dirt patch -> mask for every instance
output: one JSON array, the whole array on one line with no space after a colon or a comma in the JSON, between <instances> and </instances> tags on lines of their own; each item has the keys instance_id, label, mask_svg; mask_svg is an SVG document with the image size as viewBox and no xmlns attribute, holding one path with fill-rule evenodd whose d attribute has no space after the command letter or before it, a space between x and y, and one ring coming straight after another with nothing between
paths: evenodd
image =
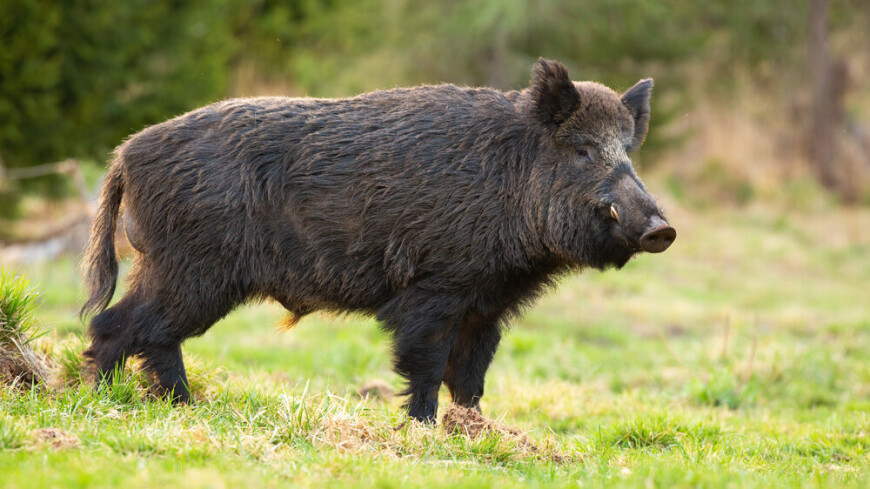
<instances>
[{"instance_id":1,"label":"dirt patch","mask_svg":"<svg viewBox=\"0 0 870 489\"><path fill-rule=\"evenodd\" d=\"M558 452L554 447L546 446L540 446L517 429L502 424L484 417L479 411L454 404L450 404L443 415L441 422L444 431L449 434L461 434L473 439L494 434L503 436L515 444L522 454L540 456L556 463L566 463L570 461L568 457Z\"/></svg>"},{"instance_id":2,"label":"dirt patch","mask_svg":"<svg viewBox=\"0 0 870 489\"><path fill-rule=\"evenodd\" d=\"M33 385L48 379L48 367L44 358L33 350L30 345L17 342L10 342L0 341L0 384L28 388Z\"/></svg>"},{"instance_id":3,"label":"dirt patch","mask_svg":"<svg viewBox=\"0 0 870 489\"><path fill-rule=\"evenodd\" d=\"M75 448L79 446L80 442L77 436L71 433L55 428L42 428L33 431L32 434L40 445L48 446L57 450Z\"/></svg>"},{"instance_id":4,"label":"dirt patch","mask_svg":"<svg viewBox=\"0 0 870 489\"><path fill-rule=\"evenodd\" d=\"M394 395L394 391L390 385L386 382L378 379L370 381L360 386L357 392L360 397L364 399L368 398L371 399L379 399L387 401L391 399Z\"/></svg>"}]
</instances>

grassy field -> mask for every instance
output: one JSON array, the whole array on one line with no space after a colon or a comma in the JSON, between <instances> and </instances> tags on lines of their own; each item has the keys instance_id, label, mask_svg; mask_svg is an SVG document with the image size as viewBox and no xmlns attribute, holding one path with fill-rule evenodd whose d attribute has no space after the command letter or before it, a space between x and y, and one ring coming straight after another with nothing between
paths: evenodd
<instances>
[{"instance_id":1,"label":"grassy field","mask_svg":"<svg viewBox=\"0 0 870 489\"><path fill-rule=\"evenodd\" d=\"M718 210L665 200L679 237L668 253L638 257L620 271L570 276L510 328L490 370L483 406L485 416L524 432L538 447L535 451L519 438L496 432L473 438L404 422L400 399L360 398L356 389L378 379L399 390L401 382L390 370L389 340L370 318L311 315L289 333L275 330L283 312L274 304L249 305L234 312L205 335L183 345L196 403L176 409L148 394L148 382L138 372L126 376L108 393L74 382L84 328L74 316L82 298L73 259L12 269L27 276L40 293L42 304L37 313L45 334L37 342L70 381L69 387L41 390L0 389L0 485L7 487L335 487L362 486L385 487L868 487L870 483L870 210L844 210L828 204L751 206ZM450 396L442 390L442 413Z\"/></svg>"}]
</instances>

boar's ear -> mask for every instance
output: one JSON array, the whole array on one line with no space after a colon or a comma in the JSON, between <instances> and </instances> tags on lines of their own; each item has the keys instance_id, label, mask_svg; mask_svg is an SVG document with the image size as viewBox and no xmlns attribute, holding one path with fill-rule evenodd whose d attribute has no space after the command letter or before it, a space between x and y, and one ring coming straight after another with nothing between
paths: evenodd
<instances>
[{"instance_id":1,"label":"boar's ear","mask_svg":"<svg viewBox=\"0 0 870 489\"><path fill-rule=\"evenodd\" d=\"M560 62L539 58L533 69L531 84L535 115L542 124L549 127L557 127L569 117L577 108L580 102L580 95L570 78L566 69Z\"/></svg>"},{"instance_id":2,"label":"boar's ear","mask_svg":"<svg viewBox=\"0 0 870 489\"><path fill-rule=\"evenodd\" d=\"M629 111L634 119L635 127L630 150L635 150L641 146L647 134L650 117L650 102L651 91L653 87L653 79L649 78L640 81L624 93L621 98L622 103Z\"/></svg>"}]
</instances>

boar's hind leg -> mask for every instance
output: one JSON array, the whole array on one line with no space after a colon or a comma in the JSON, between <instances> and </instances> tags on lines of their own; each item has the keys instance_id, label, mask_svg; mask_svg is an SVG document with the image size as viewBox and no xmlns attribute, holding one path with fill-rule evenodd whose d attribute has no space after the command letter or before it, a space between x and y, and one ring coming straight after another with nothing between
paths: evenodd
<instances>
[{"instance_id":1,"label":"boar's hind leg","mask_svg":"<svg viewBox=\"0 0 870 489\"><path fill-rule=\"evenodd\" d=\"M190 286L158 294L162 299L157 299L137 310L141 314L136 319L137 352L144 358L144 368L156 375L161 393L169 396L174 402L185 403L191 399L180 345L185 339L202 334L243 299L223 292L217 288L207 289L207 297L192 293L197 288Z\"/></svg>"},{"instance_id":2,"label":"boar's hind leg","mask_svg":"<svg viewBox=\"0 0 870 489\"><path fill-rule=\"evenodd\" d=\"M125 326L129 323L129 318L140 302L139 293L131 291L113 306L100 313L92 319L89 326L90 345L83 355L90 358L96 366L96 380L98 385L103 384L111 385L114 374L123 370L126 358L130 355L133 347L132 338Z\"/></svg>"},{"instance_id":3,"label":"boar's hind leg","mask_svg":"<svg viewBox=\"0 0 870 489\"><path fill-rule=\"evenodd\" d=\"M169 396L174 403L188 403L190 399L187 378L182 356L180 344L168 347L157 348L147 353L145 367L155 373L162 394Z\"/></svg>"},{"instance_id":4,"label":"boar's hind leg","mask_svg":"<svg viewBox=\"0 0 870 489\"><path fill-rule=\"evenodd\" d=\"M458 335L451 349L443 379L451 394L453 402L465 407L476 409L480 411L479 403L484 391L484 379L488 368L493 358L501 338L501 332L497 321L475 314L471 314L464 318Z\"/></svg>"},{"instance_id":5,"label":"boar's hind leg","mask_svg":"<svg viewBox=\"0 0 870 489\"><path fill-rule=\"evenodd\" d=\"M377 315L387 329L394 333L394 366L397 373L407 379L408 385L402 395L409 395L405 405L410 416L420 421L432 423L436 420L438 396L451 346L455 341L460 318L452 311L461 310L461 305L455 300L440 296L432 296L419 291L405 293L389 302Z\"/></svg>"}]
</instances>

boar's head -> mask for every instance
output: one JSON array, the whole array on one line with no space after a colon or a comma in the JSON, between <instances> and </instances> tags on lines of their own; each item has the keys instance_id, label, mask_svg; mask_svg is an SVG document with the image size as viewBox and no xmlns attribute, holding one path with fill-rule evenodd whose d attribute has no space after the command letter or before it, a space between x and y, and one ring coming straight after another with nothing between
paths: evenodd
<instances>
[{"instance_id":1,"label":"boar's head","mask_svg":"<svg viewBox=\"0 0 870 489\"><path fill-rule=\"evenodd\" d=\"M612 266L621 267L636 253L642 251L658 253L667 249L677 236L664 217L662 211L635 172L628 155L640 147L646 136L650 115L649 101L653 83L652 79L643 79L621 95L596 82L572 82L564 66L557 62L540 59L535 66L529 91L531 108L536 124L543 126L542 149L533 165L530 189L539 189L533 196L544 243L550 250L572 263L602 269Z\"/></svg>"}]
</instances>

